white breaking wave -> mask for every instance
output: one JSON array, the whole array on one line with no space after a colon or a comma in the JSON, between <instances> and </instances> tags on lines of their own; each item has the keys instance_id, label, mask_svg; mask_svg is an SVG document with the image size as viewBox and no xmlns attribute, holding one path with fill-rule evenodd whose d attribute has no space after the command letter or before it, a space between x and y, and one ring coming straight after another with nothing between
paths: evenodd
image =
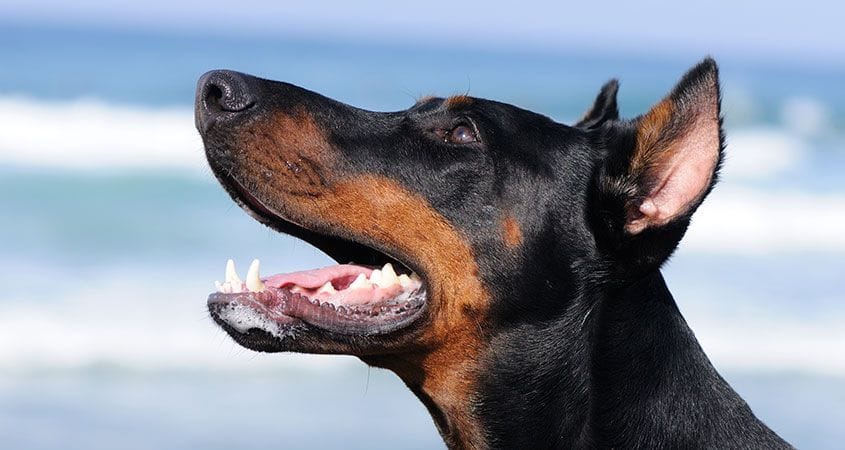
<instances>
[{"instance_id":1,"label":"white breaking wave","mask_svg":"<svg viewBox=\"0 0 845 450\"><path fill-rule=\"evenodd\" d=\"M348 367L354 362L349 357L324 358L308 355L259 354L238 346L211 320L205 308L205 297L211 289L204 289L200 283L188 283L188 288L179 288L180 281L169 278L165 285L143 282L114 273L104 272L102 280L87 286L67 282L54 287L49 299L32 298L31 293L24 292L20 298L6 297L0 307L0 373L25 373L31 371L77 370L102 366L141 371L182 370L202 370L252 372L287 370L324 370L329 368Z\"/></svg>"},{"instance_id":2,"label":"white breaking wave","mask_svg":"<svg viewBox=\"0 0 845 450\"><path fill-rule=\"evenodd\" d=\"M793 131L806 135L817 135L822 134L829 129L832 122L830 111L826 104L816 99L808 97L793 97L784 102L780 110L780 115L783 125Z\"/></svg>"},{"instance_id":3,"label":"white breaking wave","mask_svg":"<svg viewBox=\"0 0 845 450\"><path fill-rule=\"evenodd\" d=\"M845 308L831 305L842 305L841 299L816 297L811 294L806 298L782 297L777 294L750 294L753 290L736 281L712 278L712 274L700 273L700 279L691 283L670 276L669 282L686 319L706 353L720 370L802 372L845 377L845 329L841 325L845 320ZM767 280L745 276L746 282L752 285L763 285ZM796 283L801 283L801 274L796 274ZM787 303L804 304L803 309ZM692 270L678 266L675 271ZM686 258L684 262L689 263L695 259Z\"/></svg>"},{"instance_id":4,"label":"white breaking wave","mask_svg":"<svg viewBox=\"0 0 845 450\"><path fill-rule=\"evenodd\" d=\"M845 235L842 231L845 220L845 194L811 194L800 192L770 192L724 185L716 188L696 213L689 231L681 244L684 251L714 253L763 254L777 252L817 251L826 252L845 252Z\"/></svg>"},{"instance_id":5,"label":"white breaking wave","mask_svg":"<svg viewBox=\"0 0 845 450\"><path fill-rule=\"evenodd\" d=\"M794 321L772 318L765 320L745 315L739 320L727 318L723 315L709 317L694 328L701 345L717 367L732 370L802 372L839 376L845 376L845 332L841 325L845 319L845 314L833 313L827 320Z\"/></svg>"},{"instance_id":6,"label":"white breaking wave","mask_svg":"<svg viewBox=\"0 0 845 450\"><path fill-rule=\"evenodd\" d=\"M184 108L150 108L109 104L95 100L79 100L71 102L47 102L18 97L0 98L0 121L3 131L0 135L0 162L20 165L93 169L118 167L122 168L173 167L201 170L205 167L201 141L194 127L192 110Z\"/></svg>"},{"instance_id":7,"label":"white breaking wave","mask_svg":"<svg viewBox=\"0 0 845 450\"><path fill-rule=\"evenodd\" d=\"M808 146L804 140L795 134L774 128L748 128L730 132L727 137L726 159L721 174L723 179L727 182L764 179L769 179L802 164L805 154L809 151Z\"/></svg>"}]
</instances>

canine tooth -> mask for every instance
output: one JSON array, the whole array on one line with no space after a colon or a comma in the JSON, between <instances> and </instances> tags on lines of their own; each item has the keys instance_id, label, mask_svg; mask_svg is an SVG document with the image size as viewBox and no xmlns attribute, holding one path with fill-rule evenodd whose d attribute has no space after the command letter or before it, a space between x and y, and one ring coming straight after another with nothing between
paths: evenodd
<instances>
[{"instance_id":1,"label":"canine tooth","mask_svg":"<svg viewBox=\"0 0 845 450\"><path fill-rule=\"evenodd\" d=\"M265 290L265 284L261 281L259 273L260 263L259 259L254 259L250 266L248 270L247 276L246 285L249 290L253 292L261 292Z\"/></svg>"},{"instance_id":2,"label":"canine tooth","mask_svg":"<svg viewBox=\"0 0 845 450\"><path fill-rule=\"evenodd\" d=\"M229 259L227 262L225 272L225 282L229 283L233 285L239 285L243 284L237 273L233 260Z\"/></svg>"},{"instance_id":3,"label":"canine tooth","mask_svg":"<svg viewBox=\"0 0 845 450\"><path fill-rule=\"evenodd\" d=\"M381 281L379 285L385 287L398 283L398 279L394 270L390 263L386 263L383 268L381 274Z\"/></svg>"},{"instance_id":4,"label":"canine tooth","mask_svg":"<svg viewBox=\"0 0 845 450\"><path fill-rule=\"evenodd\" d=\"M330 281L328 281L322 286L317 290L317 294L326 293L333 294L337 292L335 288L333 286Z\"/></svg>"},{"instance_id":5,"label":"canine tooth","mask_svg":"<svg viewBox=\"0 0 845 450\"><path fill-rule=\"evenodd\" d=\"M369 279L370 283L380 285L381 280L382 278L382 274L381 270L377 269L376 269L372 271L372 272Z\"/></svg>"},{"instance_id":6,"label":"canine tooth","mask_svg":"<svg viewBox=\"0 0 845 450\"><path fill-rule=\"evenodd\" d=\"M349 285L347 289L354 289L359 288L366 287L370 284L369 283L366 276L363 273L358 275L354 281Z\"/></svg>"},{"instance_id":7,"label":"canine tooth","mask_svg":"<svg viewBox=\"0 0 845 450\"><path fill-rule=\"evenodd\" d=\"M411 280L406 274L402 274L398 276L399 285L400 284L403 288L407 288L411 284Z\"/></svg>"}]
</instances>

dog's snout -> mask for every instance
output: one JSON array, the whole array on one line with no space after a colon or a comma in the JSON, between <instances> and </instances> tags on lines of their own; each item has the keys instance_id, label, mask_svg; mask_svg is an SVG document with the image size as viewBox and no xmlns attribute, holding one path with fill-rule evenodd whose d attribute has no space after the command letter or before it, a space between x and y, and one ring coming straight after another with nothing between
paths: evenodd
<instances>
[{"instance_id":1,"label":"dog's snout","mask_svg":"<svg viewBox=\"0 0 845 450\"><path fill-rule=\"evenodd\" d=\"M254 87L254 77L237 72L225 70L214 70L206 73L198 80L195 109L197 126L201 132L206 131L217 122L235 117L251 109L256 105L257 97Z\"/></svg>"}]
</instances>

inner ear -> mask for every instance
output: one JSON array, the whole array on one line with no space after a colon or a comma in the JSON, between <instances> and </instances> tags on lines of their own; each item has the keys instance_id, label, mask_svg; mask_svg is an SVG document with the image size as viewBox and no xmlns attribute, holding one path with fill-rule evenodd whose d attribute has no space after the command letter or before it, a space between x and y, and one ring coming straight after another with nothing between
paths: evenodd
<instances>
[{"instance_id":1,"label":"inner ear","mask_svg":"<svg viewBox=\"0 0 845 450\"><path fill-rule=\"evenodd\" d=\"M647 228L661 226L682 218L688 218L698 206L714 184L722 156L723 142L720 111L720 98L717 67L713 59L707 59L686 74L670 94L647 113L635 120L636 136L627 175L634 185L634 195L629 197L626 207L625 230L631 234L637 234Z\"/></svg>"},{"instance_id":2,"label":"inner ear","mask_svg":"<svg viewBox=\"0 0 845 450\"><path fill-rule=\"evenodd\" d=\"M603 123L612 120L618 120L619 114L616 99L619 85L617 80L613 79L603 85L592 106L575 125L575 127L589 129L598 127Z\"/></svg>"}]
</instances>

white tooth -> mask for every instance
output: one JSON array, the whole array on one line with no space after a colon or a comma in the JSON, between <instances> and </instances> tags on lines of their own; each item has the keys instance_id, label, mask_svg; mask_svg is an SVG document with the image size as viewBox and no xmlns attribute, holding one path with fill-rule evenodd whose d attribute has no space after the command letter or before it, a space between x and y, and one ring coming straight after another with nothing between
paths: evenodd
<instances>
[{"instance_id":1,"label":"white tooth","mask_svg":"<svg viewBox=\"0 0 845 450\"><path fill-rule=\"evenodd\" d=\"M265 286L260 278L259 271L260 261L256 258L251 264L248 270L247 276L246 285L249 290L253 292L261 292L265 290Z\"/></svg>"},{"instance_id":2,"label":"white tooth","mask_svg":"<svg viewBox=\"0 0 845 450\"><path fill-rule=\"evenodd\" d=\"M227 262L225 272L225 282L230 283L233 285L241 285L242 283L237 273L233 260L229 259Z\"/></svg>"},{"instance_id":3,"label":"white tooth","mask_svg":"<svg viewBox=\"0 0 845 450\"><path fill-rule=\"evenodd\" d=\"M376 270L373 270L369 278L370 283L379 285L382 277L382 272L378 269L374 269Z\"/></svg>"},{"instance_id":4,"label":"white tooth","mask_svg":"<svg viewBox=\"0 0 845 450\"><path fill-rule=\"evenodd\" d=\"M411 282L410 278L406 275L402 274L398 276L398 278L399 284L404 288L406 288L410 286Z\"/></svg>"},{"instance_id":5,"label":"white tooth","mask_svg":"<svg viewBox=\"0 0 845 450\"><path fill-rule=\"evenodd\" d=\"M398 279L394 270L391 264L388 263L383 266L380 286L385 287L398 283Z\"/></svg>"},{"instance_id":6,"label":"white tooth","mask_svg":"<svg viewBox=\"0 0 845 450\"><path fill-rule=\"evenodd\" d=\"M331 283L332 282L327 282L317 290L317 294L325 293L332 294L336 293L337 291L336 290Z\"/></svg>"},{"instance_id":7,"label":"white tooth","mask_svg":"<svg viewBox=\"0 0 845 450\"><path fill-rule=\"evenodd\" d=\"M409 279L414 282L417 283L421 283L421 279L420 278L416 273L412 273Z\"/></svg>"},{"instance_id":8,"label":"white tooth","mask_svg":"<svg viewBox=\"0 0 845 450\"><path fill-rule=\"evenodd\" d=\"M232 293L241 293L243 292L243 288L244 286L242 282L237 282L239 283L230 283L231 294Z\"/></svg>"},{"instance_id":9,"label":"white tooth","mask_svg":"<svg viewBox=\"0 0 845 450\"><path fill-rule=\"evenodd\" d=\"M366 276L363 273L358 275L354 281L349 285L347 289L355 289L359 288L368 287L369 283Z\"/></svg>"},{"instance_id":10,"label":"white tooth","mask_svg":"<svg viewBox=\"0 0 845 450\"><path fill-rule=\"evenodd\" d=\"M305 292L305 289L297 285L295 285L291 288L291 292L296 293L301 293Z\"/></svg>"},{"instance_id":11,"label":"white tooth","mask_svg":"<svg viewBox=\"0 0 845 450\"><path fill-rule=\"evenodd\" d=\"M223 286L219 281L215 281L214 283L215 289L216 287L217 292L223 292Z\"/></svg>"}]
</instances>

